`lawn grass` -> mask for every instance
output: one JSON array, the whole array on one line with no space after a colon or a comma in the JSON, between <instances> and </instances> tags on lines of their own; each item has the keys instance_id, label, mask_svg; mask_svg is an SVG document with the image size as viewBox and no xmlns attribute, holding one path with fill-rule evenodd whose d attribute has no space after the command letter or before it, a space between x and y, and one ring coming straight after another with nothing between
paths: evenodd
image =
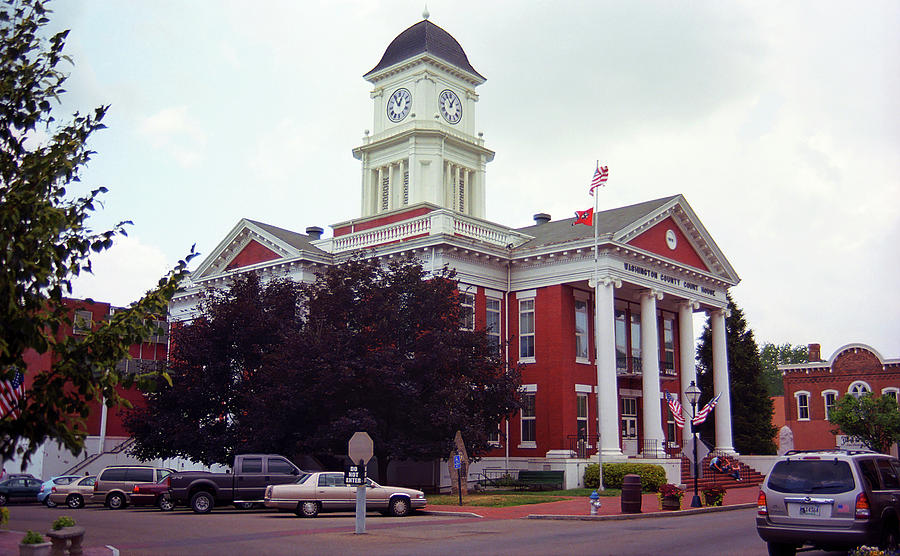
<instances>
[{"instance_id":1,"label":"lawn grass","mask_svg":"<svg viewBox=\"0 0 900 556\"><path fill-rule=\"evenodd\" d=\"M493 491L473 493L463 496L463 506L494 507L505 507L534 504L580 498L587 498L594 489L579 489L544 491ZM459 505L459 497L455 494L429 494L427 500L429 505ZM619 489L608 489L598 493L602 496L619 496L621 492Z\"/></svg>"}]
</instances>

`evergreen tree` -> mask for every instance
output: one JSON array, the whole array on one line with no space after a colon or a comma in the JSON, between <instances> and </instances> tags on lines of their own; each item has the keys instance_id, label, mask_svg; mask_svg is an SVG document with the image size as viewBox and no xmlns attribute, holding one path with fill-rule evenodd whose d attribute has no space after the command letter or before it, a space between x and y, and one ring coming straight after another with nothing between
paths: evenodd
<instances>
[{"instance_id":1,"label":"evergreen tree","mask_svg":"<svg viewBox=\"0 0 900 556\"><path fill-rule=\"evenodd\" d=\"M763 377L759 353L752 330L748 329L742 310L738 308L729 293L727 297L730 316L726 318L727 354L729 373L733 443L736 450L743 454L775 454L774 436L778 433L772 422L774 411ZM713 392L714 386L712 360L712 342L711 323L708 317L703 331L697 353L698 382L703 392L698 408L719 392ZM718 411L714 411L700 429L701 437L711 444L715 443L715 419L721 417Z\"/></svg>"},{"instance_id":2,"label":"evergreen tree","mask_svg":"<svg viewBox=\"0 0 900 556\"><path fill-rule=\"evenodd\" d=\"M787 343L777 345L770 342L765 342L760 350L760 358L763 375L763 380L770 396L783 396L783 376L776 366L784 364L808 363L808 346L797 346Z\"/></svg>"}]
</instances>

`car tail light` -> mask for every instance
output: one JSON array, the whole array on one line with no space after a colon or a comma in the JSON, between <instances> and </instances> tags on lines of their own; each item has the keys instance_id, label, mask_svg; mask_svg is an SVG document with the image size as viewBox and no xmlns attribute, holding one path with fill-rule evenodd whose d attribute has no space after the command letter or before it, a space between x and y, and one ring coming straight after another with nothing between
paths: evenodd
<instances>
[{"instance_id":1,"label":"car tail light","mask_svg":"<svg viewBox=\"0 0 900 556\"><path fill-rule=\"evenodd\" d=\"M134 485L133 489L133 493L139 493L140 491L139 487L138 485Z\"/></svg>"},{"instance_id":2,"label":"car tail light","mask_svg":"<svg viewBox=\"0 0 900 556\"><path fill-rule=\"evenodd\" d=\"M863 492L858 495L856 500L855 513L855 519L868 519L870 516L870 505L866 494Z\"/></svg>"},{"instance_id":3,"label":"car tail light","mask_svg":"<svg viewBox=\"0 0 900 556\"><path fill-rule=\"evenodd\" d=\"M93 490L95 493L98 489L98 481L95 481L95 482L93 486Z\"/></svg>"},{"instance_id":4,"label":"car tail light","mask_svg":"<svg viewBox=\"0 0 900 556\"><path fill-rule=\"evenodd\" d=\"M56 485L55 487L54 485L51 489L51 493L56 493L57 491Z\"/></svg>"},{"instance_id":5,"label":"car tail light","mask_svg":"<svg viewBox=\"0 0 900 556\"><path fill-rule=\"evenodd\" d=\"M171 488L171 474L170 476L166 478L166 485L167 489Z\"/></svg>"},{"instance_id":6,"label":"car tail light","mask_svg":"<svg viewBox=\"0 0 900 556\"><path fill-rule=\"evenodd\" d=\"M757 504L758 506L757 510L759 516L768 516L767 506L767 502L765 494L763 491L759 491Z\"/></svg>"},{"instance_id":7,"label":"car tail light","mask_svg":"<svg viewBox=\"0 0 900 556\"><path fill-rule=\"evenodd\" d=\"M40 488L39 492L43 493L45 489L45 485L42 484Z\"/></svg>"}]
</instances>

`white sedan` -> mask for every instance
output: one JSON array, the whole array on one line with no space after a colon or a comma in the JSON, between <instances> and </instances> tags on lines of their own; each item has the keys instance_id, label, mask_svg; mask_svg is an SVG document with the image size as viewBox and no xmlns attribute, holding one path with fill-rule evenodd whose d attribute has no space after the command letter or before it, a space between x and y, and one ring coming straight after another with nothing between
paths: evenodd
<instances>
[{"instance_id":1,"label":"white sedan","mask_svg":"<svg viewBox=\"0 0 900 556\"><path fill-rule=\"evenodd\" d=\"M348 486L345 482L343 472L316 472L302 474L294 483L268 486L265 493L265 507L294 511L298 516L315 517L319 512L334 511L354 511L356 506L356 486ZM407 516L411 511L422 509L427 505L424 492L413 489L380 485L366 478L366 511L378 511L395 516Z\"/></svg>"}]
</instances>

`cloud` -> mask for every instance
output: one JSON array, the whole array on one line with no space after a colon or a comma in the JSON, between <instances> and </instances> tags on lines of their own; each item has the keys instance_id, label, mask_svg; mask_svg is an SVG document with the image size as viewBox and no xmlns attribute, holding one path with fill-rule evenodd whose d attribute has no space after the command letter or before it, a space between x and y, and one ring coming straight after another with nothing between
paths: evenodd
<instances>
[{"instance_id":1,"label":"cloud","mask_svg":"<svg viewBox=\"0 0 900 556\"><path fill-rule=\"evenodd\" d=\"M208 139L206 132L188 113L187 107L182 106L164 109L138 122L138 133L148 141L155 148L163 151L174 158L183 167L194 166L204 159L204 154Z\"/></svg>"},{"instance_id":2,"label":"cloud","mask_svg":"<svg viewBox=\"0 0 900 556\"><path fill-rule=\"evenodd\" d=\"M132 236L116 238L113 247L91 257L93 274L82 274L73 283L73 296L77 298L91 298L97 301L108 302L118 306L127 306L138 299L145 293L156 286L158 281L171 267L163 251L157 247L143 243L139 238Z\"/></svg>"}]
</instances>

